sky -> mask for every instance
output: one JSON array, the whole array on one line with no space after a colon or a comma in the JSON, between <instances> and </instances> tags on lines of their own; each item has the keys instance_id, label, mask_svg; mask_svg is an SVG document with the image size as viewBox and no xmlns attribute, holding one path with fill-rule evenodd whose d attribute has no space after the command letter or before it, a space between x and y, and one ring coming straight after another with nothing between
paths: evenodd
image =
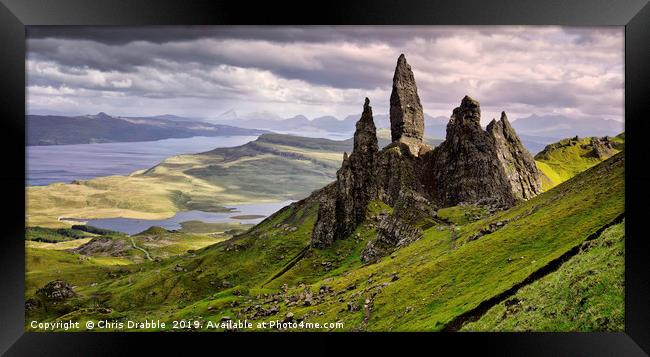
<instances>
[{"instance_id":1,"label":"sky","mask_svg":"<svg viewBox=\"0 0 650 357\"><path fill-rule=\"evenodd\" d=\"M56 27L29 27L27 34L27 113L57 113L65 115L105 113L122 116L143 116L167 114L203 118L214 118L232 109L240 116L269 112L284 118L301 114L311 118L328 115L339 117L361 113L364 98L369 97L374 113L387 113L394 69L399 55L404 53L413 70L424 111L431 116L448 116L466 94L481 102L482 121L487 122L504 110L513 119L535 115L562 115L574 118L594 117L624 121L624 27L490 26L318 26L296 27L208 26L172 27Z\"/></svg>"}]
</instances>

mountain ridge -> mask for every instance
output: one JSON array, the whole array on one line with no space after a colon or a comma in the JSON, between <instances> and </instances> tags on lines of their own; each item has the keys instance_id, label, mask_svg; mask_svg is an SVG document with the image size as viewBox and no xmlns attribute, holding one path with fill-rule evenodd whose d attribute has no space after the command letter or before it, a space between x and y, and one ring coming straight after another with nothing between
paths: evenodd
<instances>
[{"instance_id":1,"label":"mountain ridge","mask_svg":"<svg viewBox=\"0 0 650 357\"><path fill-rule=\"evenodd\" d=\"M26 126L27 146L42 145L78 144L115 142L126 142L149 141L173 138L186 138L194 136L205 136L258 135L269 132L265 130L250 129L218 124L210 124L202 121L182 120L168 117L114 117L102 112L96 115L88 115L72 117L45 115L26 115Z\"/></svg>"}]
</instances>

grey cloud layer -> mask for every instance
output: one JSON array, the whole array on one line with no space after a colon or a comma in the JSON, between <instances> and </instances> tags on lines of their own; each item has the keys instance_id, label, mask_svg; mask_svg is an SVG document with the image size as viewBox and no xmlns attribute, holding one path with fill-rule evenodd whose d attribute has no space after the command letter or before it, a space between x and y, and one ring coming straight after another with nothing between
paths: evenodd
<instances>
[{"instance_id":1,"label":"grey cloud layer","mask_svg":"<svg viewBox=\"0 0 650 357\"><path fill-rule=\"evenodd\" d=\"M150 114L146 110L166 110L174 113L213 116L232 107L241 112L268 110L284 115L305 114L309 116L332 114L340 116L357 111L364 96L368 96L380 112L386 110L395 60L400 53L405 53L414 70L426 111L433 115L447 115L464 94L469 94L480 100L489 113L503 110L520 115L554 113L578 116L596 116L623 120L623 31L619 28L495 27L385 27L200 27L130 28L77 28L55 27L30 28L28 32L28 108L35 110L55 109L79 112L96 112L100 109L118 114Z\"/></svg>"}]
</instances>

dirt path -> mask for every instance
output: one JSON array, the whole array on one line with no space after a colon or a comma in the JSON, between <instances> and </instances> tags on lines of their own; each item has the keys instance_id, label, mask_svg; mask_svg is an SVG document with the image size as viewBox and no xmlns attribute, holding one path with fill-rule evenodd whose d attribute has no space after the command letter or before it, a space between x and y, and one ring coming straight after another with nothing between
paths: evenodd
<instances>
[{"instance_id":1,"label":"dirt path","mask_svg":"<svg viewBox=\"0 0 650 357\"><path fill-rule=\"evenodd\" d=\"M131 236L130 239L132 243L133 248L137 249L145 253L146 258L151 261L153 261L153 260L148 251L143 248L137 246L135 242Z\"/></svg>"}]
</instances>

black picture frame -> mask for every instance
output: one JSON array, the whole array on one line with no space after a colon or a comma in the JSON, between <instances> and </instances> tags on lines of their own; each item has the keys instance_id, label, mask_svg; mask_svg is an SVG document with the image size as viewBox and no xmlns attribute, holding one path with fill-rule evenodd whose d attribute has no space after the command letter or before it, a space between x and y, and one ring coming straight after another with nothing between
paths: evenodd
<instances>
[{"instance_id":1,"label":"black picture frame","mask_svg":"<svg viewBox=\"0 0 650 357\"><path fill-rule=\"evenodd\" d=\"M650 6L646 0L591 1L583 0L559 1L509 0L489 3L482 1L401 1L259 2L140 0L134 1L84 0L0 0L0 106L3 114L0 123L3 168L0 173L4 203L2 244L0 250L0 352L15 356L64 354L69 355L123 355L142 349L152 356L157 350L169 352L202 343L213 346L212 352L225 353L230 346L243 353L256 346L266 348L269 353L310 352L328 348L350 350L379 347L386 352L391 348L402 350L416 342L430 346L441 353L446 350L456 354L473 350L482 354L515 355L583 355L642 356L650 352L650 292L648 239L643 228L650 198L647 151L649 127L650 83ZM483 25L625 26L625 116L626 148L625 333L512 333L308 334L201 334L173 333L162 336L156 333L29 333L24 331L24 240L25 124L25 25L205 25L209 24L304 25L308 24ZM346 345L315 340L322 339L345 339ZM295 341L312 343L307 349L298 350ZM397 343L390 341L395 335L402 340Z\"/></svg>"}]
</instances>

